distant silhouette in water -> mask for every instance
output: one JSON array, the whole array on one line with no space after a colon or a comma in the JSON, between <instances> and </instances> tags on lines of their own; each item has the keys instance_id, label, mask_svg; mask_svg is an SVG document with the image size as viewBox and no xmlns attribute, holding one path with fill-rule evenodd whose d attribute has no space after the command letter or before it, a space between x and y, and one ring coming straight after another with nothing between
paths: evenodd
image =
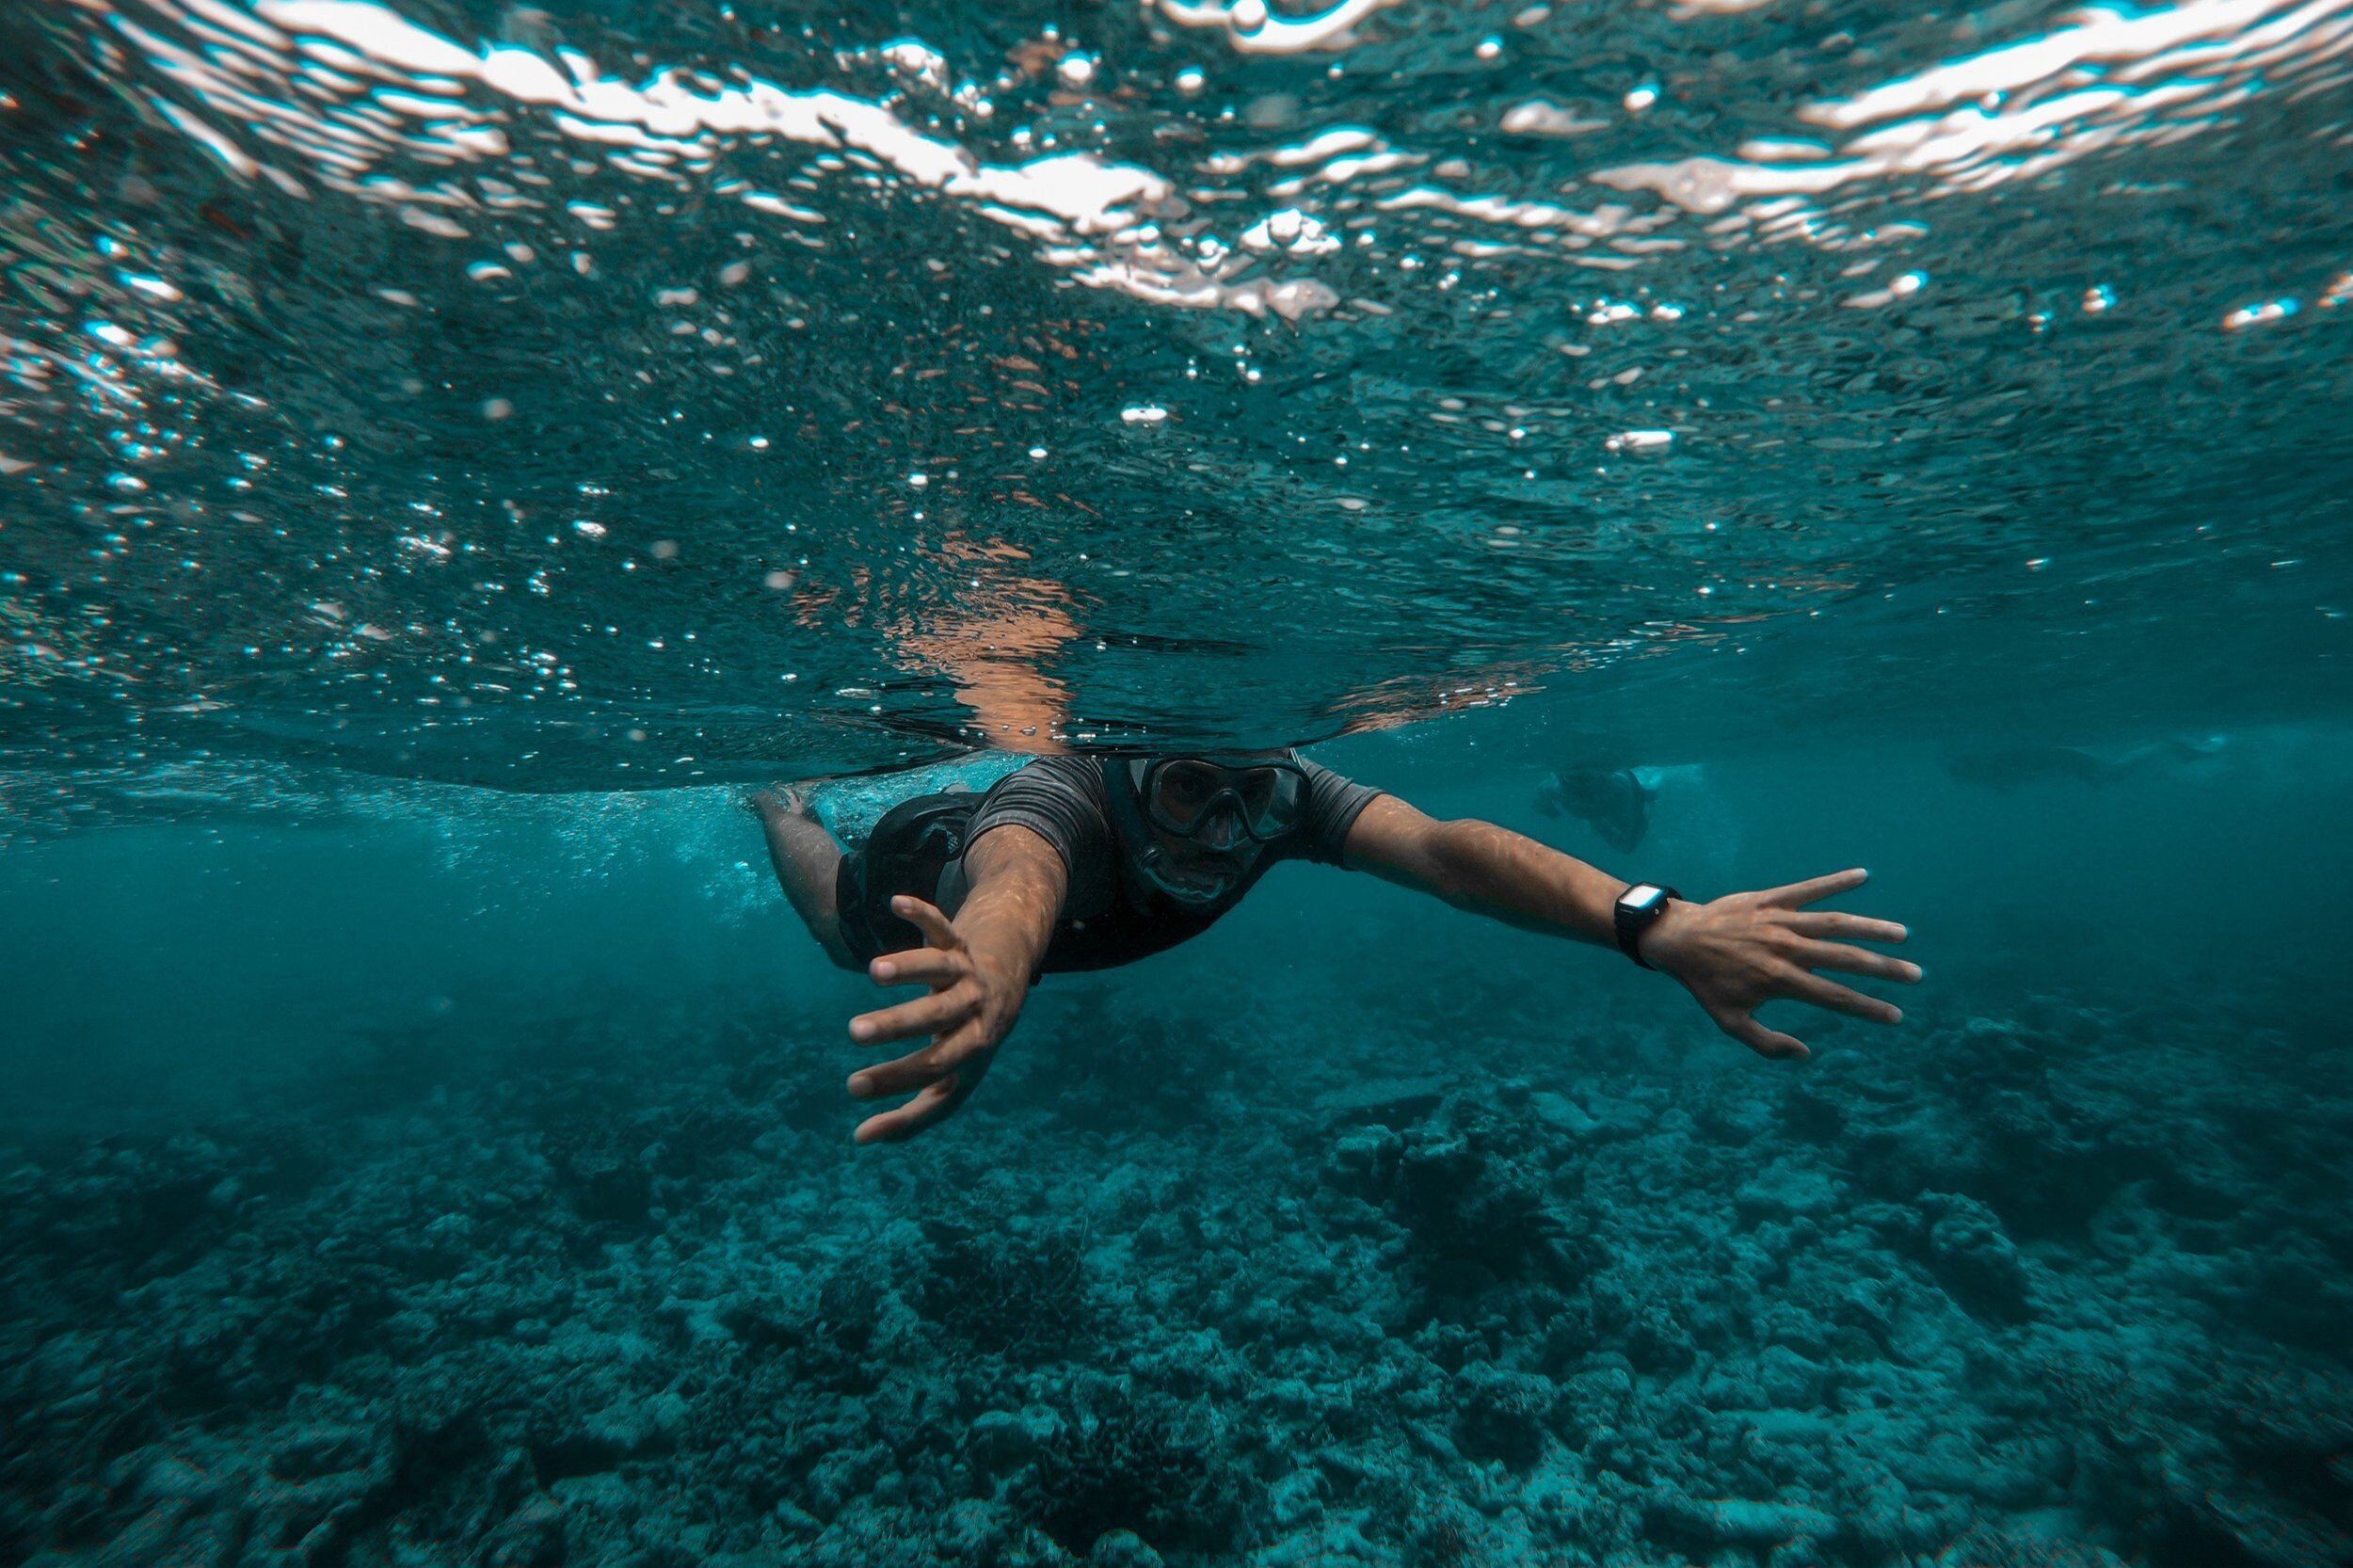
<instances>
[{"instance_id":1,"label":"distant silhouette in water","mask_svg":"<svg viewBox=\"0 0 2353 1568\"><path fill-rule=\"evenodd\" d=\"M1590 824L1609 846L1622 852L1633 849L1643 840L1656 793L1632 768L1572 768L1546 775L1537 789L1535 808L1547 817L1573 816Z\"/></svg>"},{"instance_id":2,"label":"distant silhouette in water","mask_svg":"<svg viewBox=\"0 0 2353 1568\"><path fill-rule=\"evenodd\" d=\"M2088 748L2052 744L2025 745L1947 755L1944 764L1948 775L1960 782L2004 791L2051 779L2073 778L2095 786L2105 786L2156 764L2190 762L2212 757L2221 748L2219 738L2201 743L2170 739L2104 756Z\"/></svg>"}]
</instances>

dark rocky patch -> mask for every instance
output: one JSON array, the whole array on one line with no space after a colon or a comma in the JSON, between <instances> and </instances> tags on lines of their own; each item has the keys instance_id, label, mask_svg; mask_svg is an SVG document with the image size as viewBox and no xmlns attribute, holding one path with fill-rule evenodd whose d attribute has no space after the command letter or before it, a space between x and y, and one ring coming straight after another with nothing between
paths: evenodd
<instances>
[{"instance_id":1,"label":"dark rocky patch","mask_svg":"<svg viewBox=\"0 0 2353 1568\"><path fill-rule=\"evenodd\" d=\"M1570 1041L1545 1082L1506 1041L1418 1077L1426 1048L1400 1023L1366 1024L1347 1056L1304 1057L1280 1087L1249 1088L1242 1029L1086 1000L1038 1014L1033 1068L936 1138L888 1153L849 1150L832 1080L744 1027L701 1057L671 1041L562 1052L336 1122L312 1104L159 1137L25 1150L0 1180L0 1559L35 1563L692 1564L1385 1562L1634 1568L1679 1559L1731 1568L2332 1568L2353 1559L2352 1223L2353 1105L2342 1049L2222 1050L2232 1009L2185 1007L2174 1030L2046 998L1783 1072L1744 1064L1678 1072L1666 1050ZM1170 1069L1147 1096L1122 1101L1116 1068L1086 1067L1067 1104L1056 1093L1106 1038Z\"/></svg>"}]
</instances>

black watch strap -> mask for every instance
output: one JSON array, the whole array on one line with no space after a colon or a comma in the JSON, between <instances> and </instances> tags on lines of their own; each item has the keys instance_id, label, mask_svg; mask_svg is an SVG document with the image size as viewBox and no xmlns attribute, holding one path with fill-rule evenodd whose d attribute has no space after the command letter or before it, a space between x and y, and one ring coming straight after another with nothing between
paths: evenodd
<instances>
[{"instance_id":1,"label":"black watch strap","mask_svg":"<svg viewBox=\"0 0 2353 1568\"><path fill-rule=\"evenodd\" d=\"M1653 883L1634 883L1622 892L1613 907L1615 938L1620 950L1639 967L1648 969L1655 968L1641 957L1639 946L1641 939L1664 913L1669 902L1682 896L1673 888ZM1657 888L1656 896L1639 904L1629 905L1628 895Z\"/></svg>"}]
</instances>

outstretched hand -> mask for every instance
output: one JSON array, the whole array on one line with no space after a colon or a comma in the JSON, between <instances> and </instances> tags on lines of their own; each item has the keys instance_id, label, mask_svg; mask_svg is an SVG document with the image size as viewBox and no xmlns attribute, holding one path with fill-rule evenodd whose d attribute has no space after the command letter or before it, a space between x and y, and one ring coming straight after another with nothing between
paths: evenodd
<instances>
[{"instance_id":1,"label":"outstretched hand","mask_svg":"<svg viewBox=\"0 0 2353 1568\"><path fill-rule=\"evenodd\" d=\"M954 1113L983 1080L998 1047L1016 1019L1029 986L1029 974L1006 975L979 960L937 906L910 895L893 897L890 910L922 931L927 946L878 956L868 966L871 978L882 986L922 983L931 988L928 996L854 1017L849 1027L853 1041L873 1046L927 1034L930 1044L907 1055L856 1071L847 1081L850 1095L861 1100L915 1091L913 1099L864 1120L856 1130L856 1142L901 1141L918 1134Z\"/></svg>"},{"instance_id":2,"label":"outstretched hand","mask_svg":"<svg viewBox=\"0 0 2353 1568\"><path fill-rule=\"evenodd\" d=\"M1850 914L1808 909L1804 906L1863 885L1868 872L1856 869L1766 890L1733 894L1704 904L1676 901L1641 940L1642 958L1685 985L1721 1031L1767 1057L1801 1060L1811 1054L1802 1041L1757 1021L1753 1011L1770 1000L1796 1000L1872 1021L1892 1024L1901 1021L1901 1009L1814 973L1824 968L1913 984L1923 977L1919 966L1849 944L1855 941L1900 944L1909 934L1901 924Z\"/></svg>"}]
</instances>

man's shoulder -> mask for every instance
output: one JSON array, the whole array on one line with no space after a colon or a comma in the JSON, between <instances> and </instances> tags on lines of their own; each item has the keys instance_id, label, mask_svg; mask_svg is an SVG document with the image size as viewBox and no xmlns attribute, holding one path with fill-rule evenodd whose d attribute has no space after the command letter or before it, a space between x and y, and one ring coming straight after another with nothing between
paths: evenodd
<instances>
[{"instance_id":1,"label":"man's shoulder","mask_svg":"<svg viewBox=\"0 0 2353 1568\"><path fill-rule=\"evenodd\" d=\"M1075 791L1093 798L1100 796L1102 787L1099 764L1091 757L1059 754L1034 757L1000 780L998 789L1020 792L1032 791Z\"/></svg>"},{"instance_id":2,"label":"man's shoulder","mask_svg":"<svg viewBox=\"0 0 2353 1568\"><path fill-rule=\"evenodd\" d=\"M1004 776L989 791L981 809L989 816L1043 812L1074 828L1083 824L1107 823L1108 806L1098 764L1091 758L1067 755L1048 755L1033 759Z\"/></svg>"},{"instance_id":3,"label":"man's shoulder","mask_svg":"<svg viewBox=\"0 0 2353 1568\"><path fill-rule=\"evenodd\" d=\"M1021 767L1017 772L1062 778L1099 780L1100 763L1096 757L1076 753L1057 753L1035 756Z\"/></svg>"},{"instance_id":4,"label":"man's shoulder","mask_svg":"<svg viewBox=\"0 0 2353 1568\"><path fill-rule=\"evenodd\" d=\"M973 838L1000 825L1020 825L1041 835L1061 856L1071 879L1064 912L1091 918L1111 904L1113 877L1111 851L1113 834L1098 766L1089 758L1059 755L1036 758L1000 780L974 814L970 830Z\"/></svg>"}]
</instances>

